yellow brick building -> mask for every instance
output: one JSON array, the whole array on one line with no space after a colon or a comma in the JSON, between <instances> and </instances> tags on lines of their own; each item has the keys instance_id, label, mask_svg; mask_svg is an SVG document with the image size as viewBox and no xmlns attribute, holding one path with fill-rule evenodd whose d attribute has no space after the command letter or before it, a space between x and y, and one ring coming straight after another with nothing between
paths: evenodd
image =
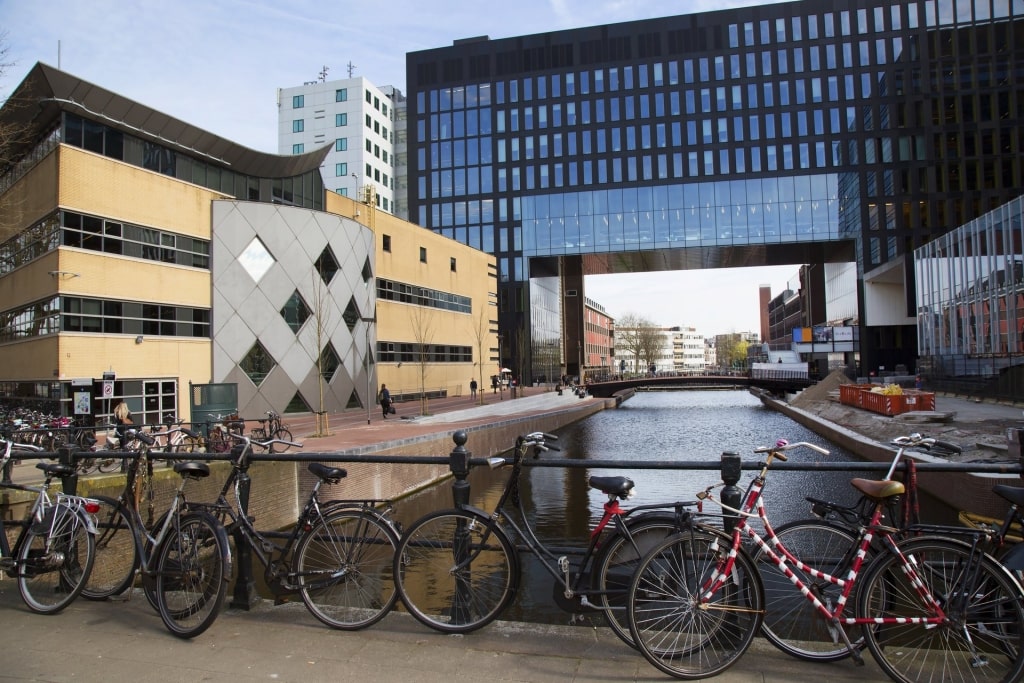
<instances>
[{"instance_id":1,"label":"yellow brick building","mask_svg":"<svg viewBox=\"0 0 1024 683\"><path fill-rule=\"evenodd\" d=\"M495 268L492 257L324 190L318 169L326 149L290 157L255 152L45 65L37 63L0 110L0 129L6 132L0 186L0 406L36 407L70 416L82 391L91 392L90 416L102 420L118 401L127 401L138 422L155 423L172 414L189 421L193 385L237 384L237 408L243 417L260 417L266 409L285 413L371 406L380 380L406 395L466 392L470 378L496 362Z\"/></svg>"}]
</instances>

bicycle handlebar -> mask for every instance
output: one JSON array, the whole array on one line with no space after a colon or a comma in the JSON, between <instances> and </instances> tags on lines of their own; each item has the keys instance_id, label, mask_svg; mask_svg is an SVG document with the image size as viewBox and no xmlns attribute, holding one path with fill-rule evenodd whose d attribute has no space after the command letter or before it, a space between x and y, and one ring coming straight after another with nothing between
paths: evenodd
<instances>
[{"instance_id":1,"label":"bicycle handlebar","mask_svg":"<svg viewBox=\"0 0 1024 683\"><path fill-rule=\"evenodd\" d=\"M957 454L962 453L962 447L957 444L926 437L919 433L913 433L907 436L903 436L892 439L891 443L902 448L923 448L927 450L935 448Z\"/></svg>"},{"instance_id":2,"label":"bicycle handlebar","mask_svg":"<svg viewBox=\"0 0 1024 683\"><path fill-rule=\"evenodd\" d=\"M789 443L784 439L780 439L772 447L764 446L758 447L754 449L754 453L768 453L785 462L788 458L782 452L802 447L806 447L823 455L829 455L829 450L815 444L807 442L801 442Z\"/></svg>"}]
</instances>

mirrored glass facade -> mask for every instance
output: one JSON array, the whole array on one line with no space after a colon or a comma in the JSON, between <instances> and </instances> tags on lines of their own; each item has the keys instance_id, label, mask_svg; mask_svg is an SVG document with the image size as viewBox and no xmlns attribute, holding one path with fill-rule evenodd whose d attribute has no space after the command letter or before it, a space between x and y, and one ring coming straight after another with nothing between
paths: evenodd
<instances>
[{"instance_id":1,"label":"mirrored glass facade","mask_svg":"<svg viewBox=\"0 0 1024 683\"><path fill-rule=\"evenodd\" d=\"M981 371L984 365L991 371L1015 362L1024 362L1024 197L1015 200L941 237L915 252L915 274L918 285L918 325L920 353L937 364L959 365L960 373L950 370L949 374L992 374Z\"/></svg>"},{"instance_id":2,"label":"mirrored glass facade","mask_svg":"<svg viewBox=\"0 0 1024 683\"><path fill-rule=\"evenodd\" d=\"M813 243L837 262L856 260L859 275L908 256L914 249L1012 199L1022 186L1024 5L1016 0L825 1L809 0L500 39L474 39L407 55L410 220L496 255L502 288L501 329L531 329L536 309L552 297L534 301L531 258L582 258L591 254L639 254L639 258L599 259L612 273L652 267L644 252L689 251L706 267L804 262L808 254L792 246ZM913 362L917 352L914 326L889 329L880 326L861 333L864 367Z\"/></svg>"}]
</instances>

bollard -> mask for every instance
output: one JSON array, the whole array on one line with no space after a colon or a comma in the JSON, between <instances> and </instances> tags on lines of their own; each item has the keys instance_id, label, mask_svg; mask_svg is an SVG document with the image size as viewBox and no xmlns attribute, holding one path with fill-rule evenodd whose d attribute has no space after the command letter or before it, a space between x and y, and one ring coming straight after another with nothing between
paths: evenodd
<instances>
[{"instance_id":1,"label":"bollard","mask_svg":"<svg viewBox=\"0 0 1024 683\"><path fill-rule=\"evenodd\" d=\"M454 503L456 507L470 504L470 485L468 480L470 452L464 448L468 437L466 431L460 430L453 433L453 440L456 445L450 455L450 469L455 478L452 486ZM471 600L464 582L458 581L455 593L452 598L451 615L452 624L464 623L469 618L468 606ZM465 520L460 519L453 533L453 558L457 564L466 559L469 553L469 534L465 526Z\"/></svg>"},{"instance_id":2,"label":"bollard","mask_svg":"<svg viewBox=\"0 0 1024 683\"><path fill-rule=\"evenodd\" d=\"M252 550L247 537L237 528L232 534L235 542L237 561L237 576L234 587L230 607L243 609L247 611L257 604L261 599L255 585L252 563ZM251 478L248 472L248 459L237 476L236 485L237 498L236 502L240 514L247 514L249 503L251 484ZM236 454L232 453L233 457L238 458Z\"/></svg>"},{"instance_id":3,"label":"bollard","mask_svg":"<svg viewBox=\"0 0 1024 683\"><path fill-rule=\"evenodd\" d=\"M71 466L74 470L71 474L61 478L62 484L62 491L68 495L76 495L78 479L76 453L80 448L75 444L67 444L58 447L58 461L62 464Z\"/></svg>"},{"instance_id":4,"label":"bollard","mask_svg":"<svg viewBox=\"0 0 1024 683\"><path fill-rule=\"evenodd\" d=\"M742 490L736 485L741 478L742 462L738 453L732 452L723 452L721 456L721 471L722 479L725 484L720 494L720 500L725 505L738 509L742 502ZM738 515L723 509L723 526L726 532L731 534L738 520Z\"/></svg>"},{"instance_id":5,"label":"bollard","mask_svg":"<svg viewBox=\"0 0 1024 683\"><path fill-rule=\"evenodd\" d=\"M456 445L450 455L449 467L455 479L452 486L453 502L456 507L468 504L470 500L470 486L468 479L470 453L464 448L469 436L462 430L458 430L453 435L453 440Z\"/></svg>"}]
</instances>

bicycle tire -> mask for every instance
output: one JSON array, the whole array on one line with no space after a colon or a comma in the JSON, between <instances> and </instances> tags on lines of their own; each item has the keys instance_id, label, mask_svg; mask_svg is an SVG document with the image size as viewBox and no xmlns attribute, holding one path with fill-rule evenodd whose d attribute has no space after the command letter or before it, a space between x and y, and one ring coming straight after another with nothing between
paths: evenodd
<instances>
[{"instance_id":1,"label":"bicycle tire","mask_svg":"<svg viewBox=\"0 0 1024 683\"><path fill-rule=\"evenodd\" d=\"M176 445L174 451L178 453L192 453L200 451L201 442L198 437L186 436Z\"/></svg>"},{"instance_id":2,"label":"bicycle tire","mask_svg":"<svg viewBox=\"0 0 1024 683\"><path fill-rule=\"evenodd\" d=\"M225 529L212 516L204 512L188 512L179 517L160 546L157 557L155 589L157 605L162 621L171 633L182 638L192 638L206 631L217 617L224 600L231 575L231 554Z\"/></svg>"},{"instance_id":3,"label":"bicycle tire","mask_svg":"<svg viewBox=\"0 0 1024 683\"><path fill-rule=\"evenodd\" d=\"M97 470L101 473L113 473L119 471L121 468L121 463L122 459L118 458L103 458L97 459L96 463Z\"/></svg>"},{"instance_id":4,"label":"bicycle tire","mask_svg":"<svg viewBox=\"0 0 1024 683\"><path fill-rule=\"evenodd\" d=\"M1020 681L1024 670L1024 600L1015 579L992 556L982 555L974 578L963 571L970 564L971 548L968 544L945 538L924 536L900 542L898 548L908 559L912 558L914 569L951 618L950 623L931 625L906 623L864 625L863 630L867 645L879 666L895 681L939 680L951 683L959 681ZM913 618L931 615L904 572L901 560L891 552L878 555L867 570L858 597L857 616L878 619L889 617ZM959 604L964 596L969 596L967 605Z\"/></svg>"},{"instance_id":5,"label":"bicycle tire","mask_svg":"<svg viewBox=\"0 0 1024 683\"><path fill-rule=\"evenodd\" d=\"M680 679L694 679L714 676L729 668L744 654L760 629L764 604L760 578L752 561L744 550L737 552L732 572L703 608L701 596L709 587L710 579L723 569L731 547L731 538L711 529L700 528L681 532L657 545L641 561L633 578L628 596L628 611L632 635L638 649L651 664L664 673Z\"/></svg>"},{"instance_id":6,"label":"bicycle tire","mask_svg":"<svg viewBox=\"0 0 1024 683\"><path fill-rule=\"evenodd\" d=\"M287 428L279 428L273 432L272 437L274 439L280 439L284 441L293 442L292 434ZM290 449L291 447L285 444L277 443L270 444L270 453L283 453Z\"/></svg>"},{"instance_id":7,"label":"bicycle tire","mask_svg":"<svg viewBox=\"0 0 1024 683\"><path fill-rule=\"evenodd\" d=\"M76 473L80 476L86 476L96 471L97 471L97 460L94 458L82 458L78 460L76 467Z\"/></svg>"},{"instance_id":8,"label":"bicycle tire","mask_svg":"<svg viewBox=\"0 0 1024 683\"><path fill-rule=\"evenodd\" d=\"M761 630L763 636L782 652L805 661L826 662L839 661L852 655L842 637L835 631L837 627L821 615L812 603L769 558L758 546L752 558L761 577L765 600L765 615ZM857 540L857 534L845 527L820 520L812 519L787 523L775 530L775 537L794 555L806 564L840 578L846 578L849 568L846 561ZM786 567L796 574L815 596L832 611L843 590L834 584L813 578L787 561ZM858 640L860 634L846 627L851 643Z\"/></svg>"},{"instance_id":9,"label":"bicycle tire","mask_svg":"<svg viewBox=\"0 0 1024 683\"><path fill-rule=\"evenodd\" d=\"M636 648L629 627L627 608L627 599L630 583L637 567L644 556L657 544L680 530L673 516L650 514L625 522L631 536L615 531L604 542L595 558L591 578L591 587L595 592L594 602L600 605L608 625L621 640L631 647Z\"/></svg>"},{"instance_id":10,"label":"bicycle tire","mask_svg":"<svg viewBox=\"0 0 1024 683\"><path fill-rule=\"evenodd\" d=\"M104 496L91 496L100 503L100 509L96 516L96 543L95 560L90 574L82 593L82 597L92 600L102 600L125 593L132 586L140 561L137 536L130 522L130 517L127 508L118 500Z\"/></svg>"},{"instance_id":11,"label":"bicycle tire","mask_svg":"<svg viewBox=\"0 0 1024 683\"><path fill-rule=\"evenodd\" d=\"M393 572L397 591L407 611L424 625L444 633L468 633L492 622L512 600L520 580L518 558L514 547L501 527L487 518L465 511L453 509L433 513L419 519L404 534L396 552ZM470 559L460 567L453 558L460 553L471 553ZM466 536L458 545L455 541L457 532Z\"/></svg>"},{"instance_id":12,"label":"bicycle tire","mask_svg":"<svg viewBox=\"0 0 1024 683\"><path fill-rule=\"evenodd\" d=\"M43 614L55 614L67 607L82 591L93 565L95 554L95 536L87 527L86 515L59 503L51 508L41 521L28 526L18 557L18 587L23 601L32 611Z\"/></svg>"},{"instance_id":13,"label":"bicycle tire","mask_svg":"<svg viewBox=\"0 0 1024 683\"><path fill-rule=\"evenodd\" d=\"M388 522L370 510L340 510L325 516L301 539L295 553L294 569L301 596L308 610L324 624L342 630L356 630L368 627L380 621L394 606L398 598L393 577L394 558L399 539Z\"/></svg>"}]
</instances>

